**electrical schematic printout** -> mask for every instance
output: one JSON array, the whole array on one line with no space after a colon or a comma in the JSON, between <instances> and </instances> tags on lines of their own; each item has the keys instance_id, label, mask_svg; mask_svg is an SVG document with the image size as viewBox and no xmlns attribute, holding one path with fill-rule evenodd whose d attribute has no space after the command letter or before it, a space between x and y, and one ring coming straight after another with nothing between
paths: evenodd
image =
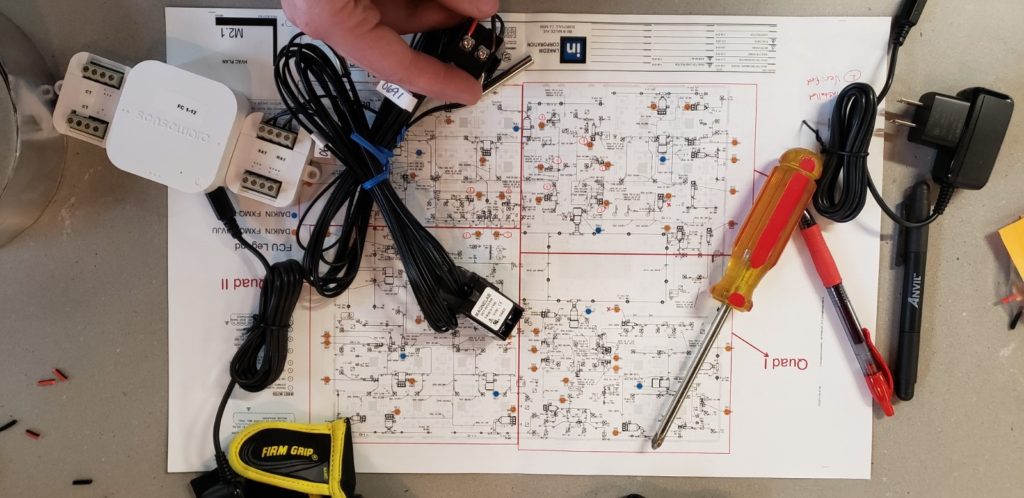
<instances>
[{"instance_id":1,"label":"electrical schematic printout","mask_svg":"<svg viewBox=\"0 0 1024 498\"><path fill-rule=\"evenodd\" d=\"M755 295L752 313L734 313L707 360L662 449L652 452L649 444L715 307L707 288L719 278L736 234L762 181L785 149L815 144L801 120L823 127L837 91L854 80L879 85L884 77L888 18L796 18L507 14L507 64L529 53L537 60L529 70L469 108L435 114L408 130L392 162L391 183L459 264L487 278L526 308L518 332L502 342L465 319L456 334L436 334L423 321L383 220L372 220L359 278L343 296L326 300L306 286L293 319L286 371L276 384L258 395L237 391L226 409L222 440L255 421L323 422L347 416L351 421L359 472L591 474L869 478L873 404L801 241L794 241ZM196 471L213 467L210 433L217 404L228 381L227 365L255 311L263 270L221 229L203 196L169 191L169 471ZM272 75L274 53L297 31L279 10L168 8L167 17L168 62L223 82L251 99L254 110L273 111L281 108ZM871 203L855 223L824 227L840 268L848 268L846 285L868 328L875 329L880 214ZM340 166L322 149L313 155L324 183L305 185L294 205L281 209L236 197L246 236L273 261L301 257L299 215ZM880 176L881 134L876 134L870 163ZM379 101L372 76L361 73L367 100Z\"/></svg>"}]
</instances>

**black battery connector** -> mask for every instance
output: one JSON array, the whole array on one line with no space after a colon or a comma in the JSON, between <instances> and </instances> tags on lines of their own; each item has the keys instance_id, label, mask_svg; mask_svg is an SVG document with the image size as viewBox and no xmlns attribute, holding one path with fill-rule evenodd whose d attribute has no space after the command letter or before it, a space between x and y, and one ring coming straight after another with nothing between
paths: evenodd
<instances>
[{"instance_id":1,"label":"black battery connector","mask_svg":"<svg viewBox=\"0 0 1024 498\"><path fill-rule=\"evenodd\" d=\"M486 75L494 74L502 62L505 49L504 38L504 25L500 18L495 18L489 27L475 19L466 21L442 33L447 38L445 48L440 58L471 74L475 79L480 79Z\"/></svg>"}]
</instances>

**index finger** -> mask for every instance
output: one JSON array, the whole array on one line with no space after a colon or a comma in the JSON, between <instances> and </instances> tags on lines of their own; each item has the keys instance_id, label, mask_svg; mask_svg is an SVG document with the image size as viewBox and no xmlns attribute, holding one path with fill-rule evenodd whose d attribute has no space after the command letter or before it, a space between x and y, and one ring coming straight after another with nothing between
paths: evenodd
<instances>
[{"instance_id":1,"label":"index finger","mask_svg":"<svg viewBox=\"0 0 1024 498\"><path fill-rule=\"evenodd\" d=\"M364 31L343 29L333 30L323 40L361 67L381 78L414 92L445 100L467 104L473 104L480 98L482 91L480 83L467 73L457 68L414 50L393 30L381 24L377 24Z\"/></svg>"},{"instance_id":2,"label":"index finger","mask_svg":"<svg viewBox=\"0 0 1024 498\"><path fill-rule=\"evenodd\" d=\"M498 9L498 0L436 0L441 4L456 12L475 19L480 19L494 15Z\"/></svg>"}]
</instances>

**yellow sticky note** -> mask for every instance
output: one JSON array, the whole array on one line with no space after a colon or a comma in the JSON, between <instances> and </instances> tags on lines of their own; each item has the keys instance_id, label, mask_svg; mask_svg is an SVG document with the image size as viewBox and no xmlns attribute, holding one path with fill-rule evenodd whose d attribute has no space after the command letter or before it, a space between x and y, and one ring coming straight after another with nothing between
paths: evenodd
<instances>
[{"instance_id":1,"label":"yellow sticky note","mask_svg":"<svg viewBox=\"0 0 1024 498\"><path fill-rule=\"evenodd\" d=\"M999 230L1000 236L1019 274L1024 276L1024 218Z\"/></svg>"}]
</instances>

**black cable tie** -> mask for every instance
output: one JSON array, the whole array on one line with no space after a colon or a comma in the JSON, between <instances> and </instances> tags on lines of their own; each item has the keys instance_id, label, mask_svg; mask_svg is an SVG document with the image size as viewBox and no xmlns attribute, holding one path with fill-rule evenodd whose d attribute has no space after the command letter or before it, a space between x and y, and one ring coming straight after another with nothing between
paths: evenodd
<instances>
[{"instance_id":1,"label":"black cable tie","mask_svg":"<svg viewBox=\"0 0 1024 498\"><path fill-rule=\"evenodd\" d=\"M814 133L815 138L820 147L821 154L826 155L835 155L851 157L868 157L869 153L865 151L864 152L850 151L837 151L830 149L820 135L819 130L813 127L805 120L803 120L802 125Z\"/></svg>"},{"instance_id":2,"label":"black cable tie","mask_svg":"<svg viewBox=\"0 0 1024 498\"><path fill-rule=\"evenodd\" d=\"M815 138L819 145L823 154L825 154L828 149L818 130L810 125L807 120L803 120L802 125L807 128L814 133Z\"/></svg>"},{"instance_id":3,"label":"black cable tie","mask_svg":"<svg viewBox=\"0 0 1024 498\"><path fill-rule=\"evenodd\" d=\"M853 157L860 157L865 158L869 156L868 152L839 151L833 151L826 148L822 148L822 153L827 155L829 154L842 156Z\"/></svg>"}]
</instances>

